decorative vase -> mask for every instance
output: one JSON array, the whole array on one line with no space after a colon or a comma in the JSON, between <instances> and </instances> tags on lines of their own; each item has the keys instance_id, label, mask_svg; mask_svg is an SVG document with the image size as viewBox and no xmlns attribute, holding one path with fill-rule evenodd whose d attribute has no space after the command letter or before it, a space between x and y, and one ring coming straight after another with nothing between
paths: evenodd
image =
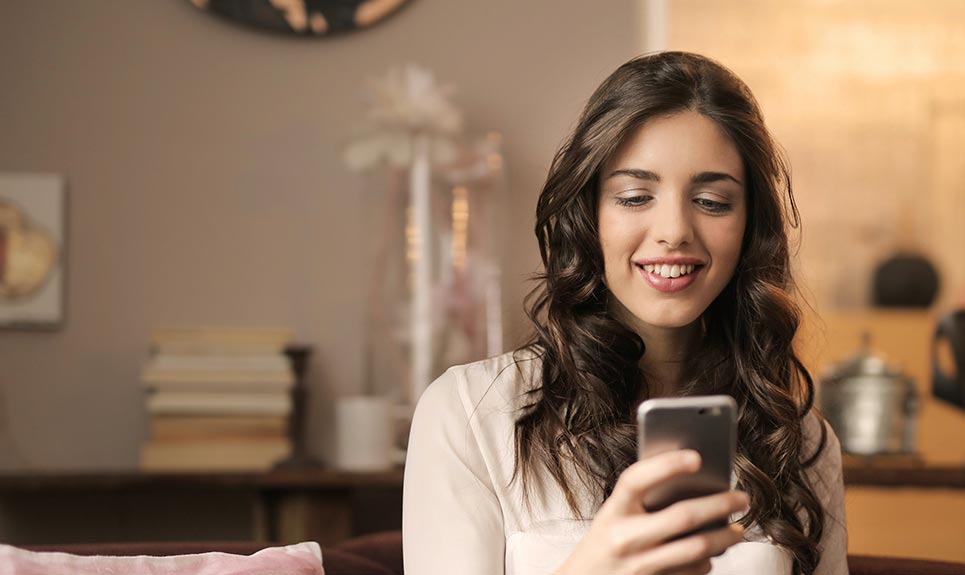
<instances>
[{"instance_id":1,"label":"decorative vase","mask_svg":"<svg viewBox=\"0 0 965 575\"><path fill-rule=\"evenodd\" d=\"M448 367L502 353L503 340L498 238L493 224L501 209L503 181L499 136L492 134L460 146L457 162L444 166L433 165L417 143L412 165L376 180L378 190L368 195L374 200L369 213L377 214L373 246L367 326L366 392L393 396L400 407L396 415L396 447L404 452L411 412L425 388Z\"/></svg>"},{"instance_id":2,"label":"decorative vase","mask_svg":"<svg viewBox=\"0 0 965 575\"><path fill-rule=\"evenodd\" d=\"M423 391L446 367L499 354L503 351L497 223L502 208L503 164L500 136L494 132L481 137L465 137L462 131L462 114L450 100L452 88L438 85L430 72L414 66L391 72L373 83L366 125L346 150L345 161L352 170L369 173L366 184L373 231L368 300L365 394L392 397L396 404L396 445L400 454L404 453L412 411Z\"/></svg>"}]
</instances>

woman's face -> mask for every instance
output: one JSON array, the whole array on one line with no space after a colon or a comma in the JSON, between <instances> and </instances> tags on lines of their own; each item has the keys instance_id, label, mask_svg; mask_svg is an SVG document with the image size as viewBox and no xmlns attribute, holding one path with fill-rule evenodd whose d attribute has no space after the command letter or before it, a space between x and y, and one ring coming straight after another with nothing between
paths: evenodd
<instances>
[{"instance_id":1,"label":"woman's face","mask_svg":"<svg viewBox=\"0 0 965 575\"><path fill-rule=\"evenodd\" d=\"M742 158L729 137L711 120L697 112L686 111L652 119L631 133L604 166L600 183L598 222L608 288L625 310L619 311L638 333L664 328L680 328L693 324L729 282L738 263L747 217L745 176Z\"/></svg>"}]
</instances>

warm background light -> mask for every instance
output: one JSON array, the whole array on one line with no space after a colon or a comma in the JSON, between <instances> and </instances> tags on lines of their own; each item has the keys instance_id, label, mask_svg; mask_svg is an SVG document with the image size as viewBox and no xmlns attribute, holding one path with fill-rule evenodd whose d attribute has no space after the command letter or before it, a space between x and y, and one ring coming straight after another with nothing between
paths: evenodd
<instances>
[{"instance_id":1,"label":"warm background light","mask_svg":"<svg viewBox=\"0 0 965 575\"><path fill-rule=\"evenodd\" d=\"M965 463L965 418L959 410L931 398L931 344L937 313L965 303L965 224L965 164L961 161L965 139L965 4L947 0L927 0L911 3L888 0L833 1L829 0L653 0L667 23L667 48L702 52L724 62L746 81L760 102L770 129L787 151L793 171L794 188L803 223L797 270L808 320L797 340L804 360L818 379L830 365L859 350L863 333L870 333L875 352L883 353L916 381L921 402L918 424L918 449L926 462L953 465ZM852 553L935 557L964 560L965 492L959 490L848 488L846 499ZM925 254L937 267L943 283L934 309L888 313L870 310L872 273L877 264L900 250Z\"/></svg>"}]
</instances>

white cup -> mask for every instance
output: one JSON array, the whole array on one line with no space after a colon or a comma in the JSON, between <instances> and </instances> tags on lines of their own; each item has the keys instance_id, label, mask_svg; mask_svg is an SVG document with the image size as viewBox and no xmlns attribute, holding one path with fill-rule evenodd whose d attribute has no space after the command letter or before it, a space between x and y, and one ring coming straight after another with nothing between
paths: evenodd
<instances>
[{"instance_id":1,"label":"white cup","mask_svg":"<svg viewBox=\"0 0 965 575\"><path fill-rule=\"evenodd\" d=\"M394 415L390 398L375 396L351 396L337 399L335 417L336 447L336 467L341 470L350 471L379 471L391 468L393 463L393 437Z\"/></svg>"}]
</instances>

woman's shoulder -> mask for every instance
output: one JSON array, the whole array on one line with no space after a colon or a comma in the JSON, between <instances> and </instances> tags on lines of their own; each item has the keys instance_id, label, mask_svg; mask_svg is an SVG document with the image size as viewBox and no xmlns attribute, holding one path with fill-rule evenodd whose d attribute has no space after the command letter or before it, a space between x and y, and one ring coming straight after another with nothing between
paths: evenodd
<instances>
[{"instance_id":1,"label":"woman's shoulder","mask_svg":"<svg viewBox=\"0 0 965 575\"><path fill-rule=\"evenodd\" d=\"M833 429L824 417L813 409L806 417L804 421L804 448L801 455L803 460L806 465L804 470L816 494L821 500L825 500L841 489L843 481L842 458L840 443Z\"/></svg>"},{"instance_id":2,"label":"woman's shoulder","mask_svg":"<svg viewBox=\"0 0 965 575\"><path fill-rule=\"evenodd\" d=\"M833 429L824 417L812 409L805 420L805 441L804 462L810 464L804 470L814 494L821 503L824 513L824 526L821 540L818 545L821 553L821 561L815 573L833 573L846 572L847 542L847 526L845 506L841 448L840 443ZM799 514L800 519L806 523L807 519L802 510Z\"/></svg>"},{"instance_id":3,"label":"woman's shoulder","mask_svg":"<svg viewBox=\"0 0 965 575\"><path fill-rule=\"evenodd\" d=\"M817 457L815 465L821 464L825 465L832 464L840 466L841 456L841 450L839 441L833 429L825 418L813 408L805 417L803 422L804 442L804 449L803 454L805 461L813 457Z\"/></svg>"},{"instance_id":4,"label":"woman's shoulder","mask_svg":"<svg viewBox=\"0 0 965 575\"><path fill-rule=\"evenodd\" d=\"M521 349L471 363L451 367L428 386L418 403L420 411L439 410L449 414L458 411L467 416L476 412L496 410L500 412L513 412L521 406L528 391L532 389L539 372L539 356L531 350Z\"/></svg>"}]
</instances>

